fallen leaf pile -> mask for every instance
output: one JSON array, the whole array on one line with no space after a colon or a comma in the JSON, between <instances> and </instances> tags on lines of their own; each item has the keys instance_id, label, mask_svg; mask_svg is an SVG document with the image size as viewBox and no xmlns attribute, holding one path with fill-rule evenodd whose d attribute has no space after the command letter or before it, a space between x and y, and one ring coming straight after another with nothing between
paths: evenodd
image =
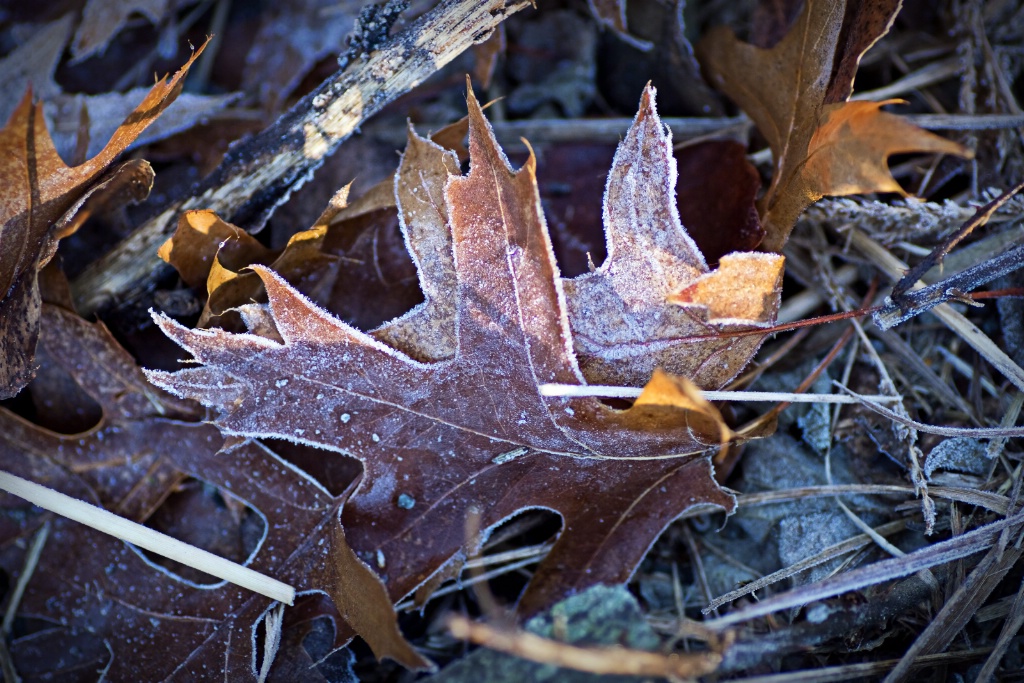
<instances>
[{"instance_id":1,"label":"fallen leaf pile","mask_svg":"<svg viewBox=\"0 0 1024 683\"><path fill-rule=\"evenodd\" d=\"M32 422L0 406L0 468L168 532L293 586L300 598L286 614L274 675L298 680L314 665L302 642L320 618L333 623L332 649L360 635L378 658L390 658L413 670L433 666L403 638L393 605L412 595L421 606L444 581L457 578L498 526L531 509L556 512L562 529L517 602L520 615L531 615L593 585L626 583L665 528L688 509L735 510L736 501L713 477L710 455L718 448L769 434L771 426L735 431L698 389L722 389L751 361L777 317L785 258L779 253L801 211L824 195L902 190L885 166L889 154L921 151L967 155L965 147L918 129L874 103L848 101L859 57L887 30L900 4L808 0L791 28L761 31L780 38L771 49L741 43L726 28L709 33L698 51L711 78L750 115L773 151L776 172L754 210L760 180L739 142L709 141L676 152L649 84L608 171L601 211L607 257L576 278L561 276L542 206L534 152L514 171L471 89L468 94L468 152L461 123L428 140L409 128L407 145L394 178L348 206L344 187L314 224L276 251L209 210L187 211L159 253L191 288L207 293L195 330L155 311L160 330L192 356L181 370L142 370L108 330L75 314L51 260L58 244L102 204L119 206L147 195L154 175L145 160L111 164L174 99L200 49L172 79L159 81L98 154L77 167L64 164L30 91L0 133L5 199L0 204L0 394L29 405ZM13 578L25 570L27 538L50 534L17 612L31 627L10 637L13 663L26 680L103 671L112 680L202 680L214 673L234 681L258 677L277 605L266 599L35 508L20 516L0 516L0 566ZM274 110L305 71L337 41L337 26L293 52L266 56L276 24L265 22L246 78L270 74L260 104ZM101 52L127 19L127 10L91 0L70 48L79 59ZM643 387L638 399L624 407L589 396L549 397L546 384ZM73 34L66 17L38 36L49 55L42 84L57 96L52 67ZM312 0L274 15L297 32L313 34L326 3ZM625 2L593 1L590 9L608 26L625 35ZM167 3L132 3L148 22L164 21Z\"/></svg>"},{"instance_id":2,"label":"fallen leaf pile","mask_svg":"<svg viewBox=\"0 0 1024 683\"><path fill-rule=\"evenodd\" d=\"M561 280L572 339L583 376L589 383L644 386L656 368L687 377L700 387L717 389L737 375L764 339L758 335L730 337L722 333L767 327L774 322L784 261L781 255L734 251L721 256L717 269L710 269L680 220L676 202L676 166L671 141L654 108L652 88L645 90L636 119L620 147L610 169L604 201L604 220L608 257L598 269L576 278ZM266 264L308 295L320 300L333 282L326 260L350 254L318 254L325 239L323 225L298 234L271 266L271 254L241 230L207 213L193 212L182 217L176 234L160 251L194 287L204 282L211 298L200 322L252 299L254 274L237 276L243 265ZM454 283L451 229L445 224L453 201L445 198L442 187L459 166L454 154L440 155L437 147L412 134L395 182L394 203L400 207L407 245L420 269L420 284L430 310L414 322L397 322L378 331L388 341L424 325L436 328L454 324L455 304L442 292ZM539 204L535 182L500 202ZM455 343L448 339L446 351L437 353L416 347L409 353L418 359L432 360L449 356ZM295 258L296 249L309 247L308 255ZM525 172L534 177L530 164Z\"/></svg>"},{"instance_id":3,"label":"fallen leaf pile","mask_svg":"<svg viewBox=\"0 0 1024 683\"><path fill-rule=\"evenodd\" d=\"M857 67L865 51L887 32L901 6L901 0L886 0L874 3L851 0L807 0L794 23L773 47L768 48L740 42L729 27L713 28L698 45L698 55L715 85L732 98L753 120L773 151L775 169L770 186L758 204L766 231L763 250L780 252L802 210L822 197L877 192L906 193L890 173L885 162L891 154L925 152L970 156L968 148L923 130L896 115L882 111L880 107L900 101L849 102ZM782 34L778 25L764 30L769 37Z\"/></svg>"},{"instance_id":4,"label":"fallen leaf pile","mask_svg":"<svg viewBox=\"0 0 1024 683\"><path fill-rule=\"evenodd\" d=\"M475 510L485 531L524 509L541 508L559 511L565 525L556 545L536 573L520 606L527 613L548 605L569 592L596 583L625 581L663 527L695 503L731 509L732 500L715 485L704 452L731 437L716 410L697 396L690 381L657 373L631 409L618 411L595 399L544 398L538 391L542 383L582 384L585 378L575 355L571 284L559 279L536 194L533 161L516 173L506 163L474 98L470 96L470 174L458 177L454 154L413 134L395 183L406 238L419 270L426 302L368 336L324 312L265 267L255 266L269 295L269 316L279 340L221 330L188 330L160 317L161 327L203 365L174 373L149 372L152 382L217 409L217 425L229 436L287 439L357 457L365 466L361 482L344 507L341 519L351 546L368 562L377 562L395 601L409 594L440 571L453 572L479 549L482 538L465 538L465 519ZM668 225L643 219L675 212L670 192L636 208L642 193L637 179L664 170L637 156L643 150L667 150L661 131L649 92L622 150L610 183L633 194L620 199L639 220L632 225L653 240ZM616 288L617 265L638 267L644 253L628 242L598 271L578 282L593 282L606 304L619 307L621 325L643 325L646 299L628 300L629 287ZM661 276L700 279L704 267L694 249L681 252L694 262L681 266L671 243L661 246ZM611 359L636 374L638 364L627 352ZM577 327L596 335L602 328L576 314ZM689 317L711 317L706 308L690 305ZM615 547L616 562L606 563L602 549ZM779 257L755 255L758 260L777 262ZM679 243L688 240L675 221ZM665 187L672 188L675 180L665 173Z\"/></svg>"}]
</instances>

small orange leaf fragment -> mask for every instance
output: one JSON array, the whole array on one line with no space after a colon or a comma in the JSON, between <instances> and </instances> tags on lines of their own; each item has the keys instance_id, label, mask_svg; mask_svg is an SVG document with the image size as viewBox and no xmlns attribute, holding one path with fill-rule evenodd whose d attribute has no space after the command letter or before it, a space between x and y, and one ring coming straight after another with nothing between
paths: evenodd
<instances>
[{"instance_id":1,"label":"small orange leaf fragment","mask_svg":"<svg viewBox=\"0 0 1024 683\"><path fill-rule=\"evenodd\" d=\"M245 271L250 265L259 264L268 265L301 288L305 292L314 295L331 287L338 258L322 252L323 241L328 229L325 223L293 235L283 250L271 250L240 228L224 221L210 210L186 211L180 218L174 235L161 246L158 255L176 268L184 281L194 288L206 287L208 298L198 324L205 327L228 311L264 297L263 285L255 273Z\"/></svg>"}]
</instances>

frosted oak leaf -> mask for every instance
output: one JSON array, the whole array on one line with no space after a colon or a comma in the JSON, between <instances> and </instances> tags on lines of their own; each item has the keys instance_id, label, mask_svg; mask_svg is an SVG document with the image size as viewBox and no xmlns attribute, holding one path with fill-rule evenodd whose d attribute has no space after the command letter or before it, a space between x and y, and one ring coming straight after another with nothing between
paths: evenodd
<instances>
[{"instance_id":1,"label":"frosted oak leaf","mask_svg":"<svg viewBox=\"0 0 1024 683\"><path fill-rule=\"evenodd\" d=\"M176 372L148 372L151 381L177 394L197 399L220 412L215 424L228 435L289 439L359 459L365 471L340 515L350 547L379 570L393 599L398 600L475 552L490 529L523 510L542 508L560 513L564 525L552 552L539 566L519 607L529 614L589 584L625 582L666 525L693 505L732 509L735 501L714 483L707 453L732 435L713 406L702 400L691 382L658 371L630 410L617 410L591 398L550 398L539 395L542 383L584 384L574 348L563 291L538 197L532 156L520 171L512 171L474 97L469 94L471 170L467 176L451 175L457 168L448 152L424 139L414 141L397 176L406 239L418 265L427 300L420 307L368 335L324 312L264 266L254 268L263 280L279 340L218 330L190 330L158 315L161 329L194 356L199 366ZM484 533L466 540L465 521L475 510ZM425 236L438 230L450 231L451 242Z\"/></svg>"}]
</instances>

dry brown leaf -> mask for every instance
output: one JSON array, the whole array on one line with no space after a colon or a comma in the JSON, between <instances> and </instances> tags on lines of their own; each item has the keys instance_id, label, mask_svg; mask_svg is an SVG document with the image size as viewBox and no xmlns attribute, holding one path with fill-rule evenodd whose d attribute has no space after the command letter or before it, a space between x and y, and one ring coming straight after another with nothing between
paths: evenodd
<instances>
[{"instance_id":1,"label":"dry brown leaf","mask_svg":"<svg viewBox=\"0 0 1024 683\"><path fill-rule=\"evenodd\" d=\"M768 50L739 41L731 30L721 26L709 32L697 47L698 55L715 84L746 111L766 138L774 156L775 170L770 187L758 205L766 232L762 250L780 252L802 210L822 196L887 191L904 193L885 165L889 155L904 152L934 152L969 157L972 153L960 144L941 138L882 111L865 103L844 102L851 92L853 77L862 54L887 31L902 3L896 0L873 3L856 0L809 0L783 39ZM899 134L890 134L895 125Z\"/></svg>"},{"instance_id":2,"label":"dry brown leaf","mask_svg":"<svg viewBox=\"0 0 1024 683\"><path fill-rule=\"evenodd\" d=\"M265 267L255 266L268 292L273 322L283 342L217 330L188 330L161 316L160 327L203 365L174 373L150 372L151 380L181 395L195 397L221 412L216 424L228 435L285 438L349 455L362 461L365 473L341 514L348 541L360 558L381 570L394 601L410 594L438 572L477 552L484 538L466 538L465 519L478 512L485 533L511 516L534 507L560 512L564 530L523 597L521 609L529 614L587 585L625 581L663 528L693 504L732 508L732 500L713 481L706 453L731 436L716 409L701 399L692 382L657 372L631 410L616 410L595 399L545 398L537 387L546 382L581 384L562 288L538 200L532 157L518 173L510 169L474 97L469 96L471 173L449 178L443 193L447 222L437 211L437 181L453 157L431 142L415 142L403 169L425 168L411 159L421 153L434 158L435 175L399 189L408 240L419 231L449 227L454 270L447 271L444 242L414 238L424 287L455 304L450 319L431 301L368 336L319 309ZM413 323L434 316L417 337ZM399 171L399 182L415 175Z\"/></svg>"},{"instance_id":3,"label":"dry brown leaf","mask_svg":"<svg viewBox=\"0 0 1024 683\"><path fill-rule=\"evenodd\" d=\"M778 304L784 259L777 255L737 252L722 257L719 268L711 271L680 221L675 200L676 166L670 135L660 121L654 105L654 88L646 89L635 122L619 148L609 174L604 200L604 220L609 257L595 272L562 281L574 346L584 377L591 383L643 386L657 367L690 378L700 387L719 389L740 372L762 343L761 336L728 337L720 334L773 325ZM435 339L449 337L438 346L422 344L413 349L399 347L420 360L438 360L450 356L455 343L447 329L454 329L455 307L436 294L455 287L450 231L443 228L448 210L442 191L446 175L458 167L455 155L413 135L394 184L410 250L419 265L420 285L428 302L414 314L381 328L378 338L394 344L401 330L432 330ZM749 217L739 214L734 232L746 227ZM535 174L529 162L525 171ZM535 196L523 201L539 202Z\"/></svg>"},{"instance_id":4,"label":"dry brown leaf","mask_svg":"<svg viewBox=\"0 0 1024 683\"><path fill-rule=\"evenodd\" d=\"M40 26L26 41L0 60L0 120L7 121L15 110L27 88L31 86L36 97L46 100L54 98L61 94L61 89L53 77L61 56L66 48L74 22L74 13L68 13L56 20Z\"/></svg>"},{"instance_id":5,"label":"dry brown leaf","mask_svg":"<svg viewBox=\"0 0 1024 683\"><path fill-rule=\"evenodd\" d=\"M889 155L902 153L929 152L940 154L966 154L966 150L959 144L924 131L902 117L880 110L885 105L904 102L900 100L889 100L881 102L863 102L859 101L828 105L823 108L819 124L809 144L802 177L809 193L816 198L827 195L846 195L870 192L893 192L908 196L889 171L886 162Z\"/></svg>"},{"instance_id":6,"label":"dry brown leaf","mask_svg":"<svg viewBox=\"0 0 1024 683\"><path fill-rule=\"evenodd\" d=\"M391 603L375 574L353 555L340 531L337 517L348 492L330 493L312 478L256 442L236 442L220 450L224 440L215 428L201 421L206 414L198 405L174 398L153 387L101 323L92 324L57 306L43 305L40 352L100 408L99 422L78 434L57 433L0 408L0 468L102 506L132 520L156 525L181 539L235 539L240 551L246 530L240 518L262 519L263 534L247 534L255 546L233 559L296 587L300 593L331 595L338 612L310 597L296 608L309 618L325 615L335 618L337 648L358 632L378 656L392 658L410 668L429 668L429 664L402 639ZM231 681L252 679L257 629L272 601L204 575L195 576L176 566L164 568L130 545L67 519L53 518L4 494L4 507L25 507L21 514L6 515L0 527L0 567L13 576L22 570L26 539L50 518L53 529L18 611L19 618L47 624L46 629L12 636L11 652L18 671L27 681L48 678L77 669L94 673L104 667L111 680L165 680L176 675L202 681L212 670ZM192 503L169 510L163 503L187 476L212 485L239 519L232 527L209 522L217 509Z\"/></svg>"},{"instance_id":7,"label":"dry brown leaf","mask_svg":"<svg viewBox=\"0 0 1024 683\"><path fill-rule=\"evenodd\" d=\"M506 35L503 23L493 31L491 36L474 46L473 51L474 62L473 79L484 89L489 88L493 74L499 58L504 55L506 48Z\"/></svg>"},{"instance_id":8,"label":"dry brown leaf","mask_svg":"<svg viewBox=\"0 0 1024 683\"><path fill-rule=\"evenodd\" d=\"M103 506L136 521L145 519L180 478L163 448L152 448L154 439L142 433L138 424L154 418L197 419L202 415L195 404L183 402L153 388L146 380L128 353L121 348L101 323L90 324L65 309L45 303L43 310L40 343L45 379L68 378L94 401L100 411L97 423L84 425L81 434L62 434L43 429L4 410L0 410L0 453L6 470L20 459L37 458L76 474ZM45 485L60 486L62 473L54 470L44 477L41 472L34 480ZM28 390L39 405L47 401L46 386L37 387L34 382ZM65 408L76 411L90 407L79 398L78 404L64 403ZM39 415L45 423L62 417L51 413Z\"/></svg>"},{"instance_id":9,"label":"dry brown leaf","mask_svg":"<svg viewBox=\"0 0 1024 683\"><path fill-rule=\"evenodd\" d=\"M660 121L654 105L654 89L647 86L635 120L615 155L604 198L604 218L608 257L596 271L565 281L566 302L576 350L586 379L593 383L641 386L657 366L689 378L702 388L718 389L739 373L760 346L762 336L716 337L721 333L773 325L778 306L784 258L772 254L737 252L722 256L718 270L709 270L703 256L680 222L675 200L676 168L669 131Z\"/></svg>"},{"instance_id":10,"label":"dry brown leaf","mask_svg":"<svg viewBox=\"0 0 1024 683\"><path fill-rule=\"evenodd\" d=\"M169 0L89 0L82 12L82 20L76 32L72 47L72 53L75 61L80 61L105 50L110 41L125 25L132 14L140 14L154 24L158 24L171 9ZM190 3L186 0L174 2L174 9Z\"/></svg>"},{"instance_id":11,"label":"dry brown leaf","mask_svg":"<svg viewBox=\"0 0 1024 683\"><path fill-rule=\"evenodd\" d=\"M147 92L147 88L134 88L124 93L110 92L91 95L63 95L45 101L44 108L56 149L66 159L73 159L72 154L81 149L86 153L80 160L99 153L126 117L130 115ZM159 117L129 145L128 150L160 141L184 131L215 120L228 120L233 114L228 108L238 97L238 93L203 95L192 93L181 93ZM244 126L247 122L242 119L233 122Z\"/></svg>"},{"instance_id":12,"label":"dry brown leaf","mask_svg":"<svg viewBox=\"0 0 1024 683\"><path fill-rule=\"evenodd\" d=\"M262 282L253 271L242 272L249 266L255 264L269 265L306 293L315 297L330 290L336 273L337 258L321 251L327 228L324 224L293 235L283 250L276 251L267 248L245 231L222 220L211 211L194 210L185 212L179 220L175 234L162 245L158 253L161 258L175 267L185 282L193 288L206 287L208 297L198 324L203 328L210 325L231 326L235 321L221 319L225 314L239 306L265 298Z\"/></svg>"},{"instance_id":13,"label":"dry brown leaf","mask_svg":"<svg viewBox=\"0 0 1024 683\"><path fill-rule=\"evenodd\" d=\"M627 30L626 5L626 0L588 0L588 4L593 14L604 24L618 32L624 32Z\"/></svg>"},{"instance_id":14,"label":"dry brown leaf","mask_svg":"<svg viewBox=\"0 0 1024 683\"><path fill-rule=\"evenodd\" d=\"M394 180L394 194L407 247L417 267L420 285L425 301L410 313L381 328L376 336L380 340L406 352L421 361L438 361L453 357L457 348L455 329L456 303L450 294L451 287L457 282L445 189L449 178L460 173L458 158L455 153L418 136L410 125L407 147Z\"/></svg>"},{"instance_id":15,"label":"dry brown leaf","mask_svg":"<svg viewBox=\"0 0 1024 683\"><path fill-rule=\"evenodd\" d=\"M169 80L165 78L156 83L131 116L125 121L100 153L81 165L69 168L56 152L44 121L41 103L33 104L31 92L27 93L0 134L0 176L5 188L0 209L0 313L0 397L8 397L17 393L32 376L40 306L37 273L55 253L59 236L64 234L76 211L111 163L173 100L180 91L188 69L203 50L201 46L186 64ZM123 166L111 172L111 177L132 166Z\"/></svg>"},{"instance_id":16,"label":"dry brown leaf","mask_svg":"<svg viewBox=\"0 0 1024 683\"><path fill-rule=\"evenodd\" d=\"M371 214L396 208L395 173L372 187L334 216L330 222L330 226L340 226L348 222ZM468 118L465 117L455 122L447 125L429 136L430 140L438 145L455 153L460 161L468 160L468 151L463 144L468 133Z\"/></svg>"}]
</instances>

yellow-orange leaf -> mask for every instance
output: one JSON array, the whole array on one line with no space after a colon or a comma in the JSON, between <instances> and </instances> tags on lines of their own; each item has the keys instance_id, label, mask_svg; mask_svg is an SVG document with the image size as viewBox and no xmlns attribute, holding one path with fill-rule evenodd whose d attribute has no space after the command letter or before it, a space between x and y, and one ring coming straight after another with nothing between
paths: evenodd
<instances>
[{"instance_id":1,"label":"yellow-orange leaf","mask_svg":"<svg viewBox=\"0 0 1024 683\"><path fill-rule=\"evenodd\" d=\"M338 258L322 252L322 244L328 228L321 224L292 236L282 251L271 250L240 228L220 219L213 211L193 210L184 213L179 220L175 234L161 246L158 255L177 269L183 280L193 287L206 287L208 298L198 324L202 327L217 324L223 326L224 321L218 319L231 309L265 297L262 282L254 272L245 269L254 264L268 265L309 294L316 295L322 289L330 290Z\"/></svg>"},{"instance_id":2,"label":"yellow-orange leaf","mask_svg":"<svg viewBox=\"0 0 1024 683\"><path fill-rule=\"evenodd\" d=\"M746 111L766 138L773 153L775 169L770 187L757 205L766 231L762 250L780 252L801 212L820 197L873 192L904 192L888 171L887 159L891 154L917 152L943 153L969 157L971 150L918 128L898 116L879 111L885 103L843 102L849 96L854 72L862 54L887 31L900 7L899 0L855 4L846 0L807 0L789 32L769 50L739 41L731 30L720 27L709 32L696 51L713 82Z\"/></svg>"},{"instance_id":3,"label":"yellow-orange leaf","mask_svg":"<svg viewBox=\"0 0 1024 683\"><path fill-rule=\"evenodd\" d=\"M923 130L902 117L880 110L887 104L902 103L901 99L881 102L845 102L824 107L818 126L811 139L801 177L813 202L824 195L846 195L873 192L894 192L908 196L887 168L887 157L893 154L917 152L963 155L967 152L962 145Z\"/></svg>"}]
</instances>

